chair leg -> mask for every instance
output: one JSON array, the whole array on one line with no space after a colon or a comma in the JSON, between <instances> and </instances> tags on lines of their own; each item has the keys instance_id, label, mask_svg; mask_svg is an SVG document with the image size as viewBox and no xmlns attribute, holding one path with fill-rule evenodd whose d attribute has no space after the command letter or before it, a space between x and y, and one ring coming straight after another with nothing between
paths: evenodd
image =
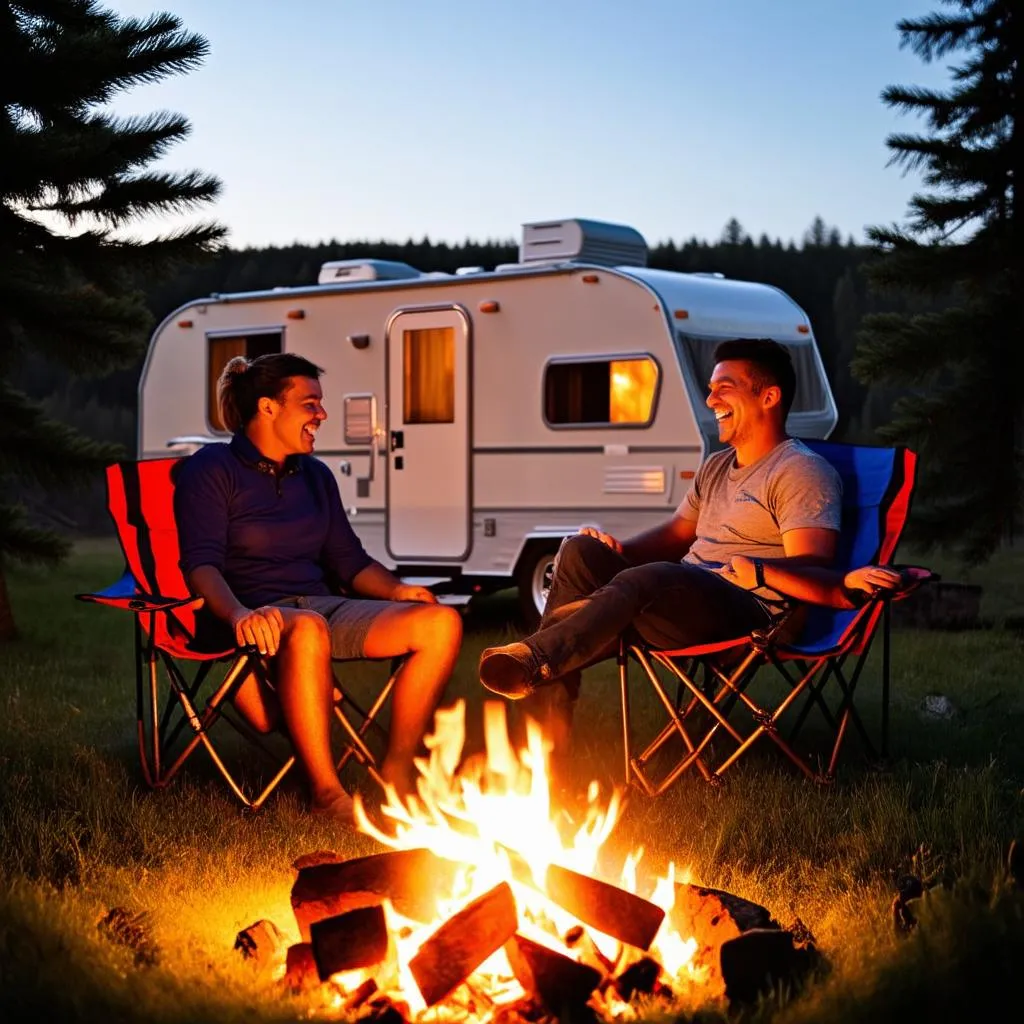
<instances>
[{"instance_id":1,"label":"chair leg","mask_svg":"<svg viewBox=\"0 0 1024 1024\"><path fill-rule=\"evenodd\" d=\"M378 769L377 760L365 742L365 737L370 728L375 724L377 716L389 697L395 685L397 671L397 667L368 710L364 710L342 691L342 702L346 701L351 704L361 716L363 720L360 726L356 728L336 703L334 707L335 716L348 738L348 744L337 764L337 772L341 772L351 759L355 758L382 790L386 784Z\"/></svg>"},{"instance_id":2,"label":"chair leg","mask_svg":"<svg viewBox=\"0 0 1024 1024\"><path fill-rule=\"evenodd\" d=\"M159 788L163 783L161 757L161 739L159 725L158 655L153 640L153 625L152 621L144 643L140 620L135 618L135 638L137 681L137 717L140 760L146 784L151 788ZM149 736L147 741L146 713L148 709L148 721Z\"/></svg>"},{"instance_id":3,"label":"chair leg","mask_svg":"<svg viewBox=\"0 0 1024 1024\"><path fill-rule=\"evenodd\" d=\"M640 648L634 647L630 650L638 660L669 718L669 723L648 747L640 758L631 760L631 769L643 779L643 767L646 762L675 731L682 738L688 753L654 789L655 793L663 792L684 771L692 764L696 764L705 781L712 781L712 773L700 756L718 728L717 724L710 729L700 744L695 744L685 725L685 716L693 706L693 701L682 715L663 687L652 664ZM680 684L691 690L699 701L705 705L726 729L731 729L728 723L723 721L712 703L703 693L670 658L662 658L655 655L655 659L672 673Z\"/></svg>"},{"instance_id":4,"label":"chair leg","mask_svg":"<svg viewBox=\"0 0 1024 1024\"><path fill-rule=\"evenodd\" d=\"M628 786L631 781L630 762L632 755L630 747L629 696L629 676L628 655L626 651L626 641L619 636L619 650L615 660L619 668L619 703L622 716L622 779L623 785ZM645 781L641 776L640 780L643 785Z\"/></svg>"},{"instance_id":5,"label":"chair leg","mask_svg":"<svg viewBox=\"0 0 1024 1024\"><path fill-rule=\"evenodd\" d=\"M883 758L888 757L889 711L890 695L890 647L891 639L890 632L891 624L890 619L891 601L885 600L883 606L882 639L883 637L882 666L882 694L880 750Z\"/></svg>"},{"instance_id":6,"label":"chair leg","mask_svg":"<svg viewBox=\"0 0 1024 1024\"><path fill-rule=\"evenodd\" d=\"M288 759L268 785L255 798L249 797L227 767L209 738L208 733L221 716L221 705L230 695L249 668L250 656L242 653L236 659L230 670L209 700L200 716L189 694L189 688L169 657L165 661L165 667L178 700L194 734L164 775L162 785L168 784L196 748L201 743L237 798L246 806L252 809L258 808L294 763L294 757Z\"/></svg>"}]
</instances>

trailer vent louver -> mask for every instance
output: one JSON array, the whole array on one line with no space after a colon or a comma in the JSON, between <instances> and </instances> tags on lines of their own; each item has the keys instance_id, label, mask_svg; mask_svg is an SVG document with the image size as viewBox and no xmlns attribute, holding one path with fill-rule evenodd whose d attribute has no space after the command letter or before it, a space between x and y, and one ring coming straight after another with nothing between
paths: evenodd
<instances>
[{"instance_id":1,"label":"trailer vent louver","mask_svg":"<svg viewBox=\"0 0 1024 1024\"><path fill-rule=\"evenodd\" d=\"M643 236L631 227L592 220L570 219L524 224L519 256L520 263L571 261L608 266L646 266L648 250Z\"/></svg>"}]
</instances>

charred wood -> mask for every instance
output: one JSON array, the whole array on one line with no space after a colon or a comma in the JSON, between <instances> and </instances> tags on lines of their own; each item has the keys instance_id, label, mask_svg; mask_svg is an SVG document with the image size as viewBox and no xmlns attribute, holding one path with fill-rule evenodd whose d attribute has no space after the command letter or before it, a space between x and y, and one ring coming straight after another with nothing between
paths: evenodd
<instances>
[{"instance_id":1,"label":"charred wood","mask_svg":"<svg viewBox=\"0 0 1024 1024\"><path fill-rule=\"evenodd\" d=\"M291 945L288 949L286 955L286 962L285 985L294 990L301 990L319 984L320 980L313 954L311 945L306 942Z\"/></svg>"},{"instance_id":2,"label":"charred wood","mask_svg":"<svg viewBox=\"0 0 1024 1024\"><path fill-rule=\"evenodd\" d=\"M450 891L457 868L455 863L436 856L426 848L388 852L339 862L322 862L300 867L291 892L291 901L302 939L308 941L312 922L362 907L377 905L385 898L389 899L397 912L416 921L428 923L438 915L438 898Z\"/></svg>"},{"instance_id":3,"label":"charred wood","mask_svg":"<svg viewBox=\"0 0 1024 1024\"><path fill-rule=\"evenodd\" d=\"M524 990L538 999L551 1010L561 1016L566 1007L584 1003L603 977L600 971L517 933L504 947L514 973Z\"/></svg>"},{"instance_id":4,"label":"charred wood","mask_svg":"<svg viewBox=\"0 0 1024 1024\"><path fill-rule=\"evenodd\" d=\"M661 965L651 957L642 957L629 965L614 980L615 989L620 998L628 1002L636 993L647 994L653 993L661 972Z\"/></svg>"},{"instance_id":5,"label":"charred wood","mask_svg":"<svg viewBox=\"0 0 1024 1024\"><path fill-rule=\"evenodd\" d=\"M339 972L375 966L388 957L389 937L383 906L377 905L359 908L310 924L310 941L319 976L322 981Z\"/></svg>"},{"instance_id":6,"label":"charred wood","mask_svg":"<svg viewBox=\"0 0 1024 1024\"><path fill-rule=\"evenodd\" d=\"M725 993L731 1004L753 1003L761 994L771 992L781 984L799 981L813 965L813 956L810 950L797 948L790 933L780 929L752 929L722 944L720 955L721 971L725 986Z\"/></svg>"},{"instance_id":7,"label":"charred wood","mask_svg":"<svg viewBox=\"0 0 1024 1024\"><path fill-rule=\"evenodd\" d=\"M558 865L549 865L545 877L545 892L554 903L571 913L583 923L632 946L645 950L649 948L665 917L663 909L636 895L613 885Z\"/></svg>"},{"instance_id":8,"label":"charred wood","mask_svg":"<svg viewBox=\"0 0 1024 1024\"><path fill-rule=\"evenodd\" d=\"M443 999L469 976L478 966L512 937L518 926L517 908L510 886L503 882L477 898L448 920L429 937L410 962L410 970L427 1005L431 1006Z\"/></svg>"}]
</instances>

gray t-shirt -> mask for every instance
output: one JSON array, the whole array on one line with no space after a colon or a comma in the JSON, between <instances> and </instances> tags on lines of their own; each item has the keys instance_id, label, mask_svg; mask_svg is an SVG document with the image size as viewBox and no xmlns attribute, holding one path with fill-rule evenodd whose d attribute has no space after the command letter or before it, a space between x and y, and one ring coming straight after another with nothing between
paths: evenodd
<instances>
[{"instance_id":1,"label":"gray t-shirt","mask_svg":"<svg viewBox=\"0 0 1024 1024\"><path fill-rule=\"evenodd\" d=\"M692 485L677 510L677 514L696 523L697 537L683 560L715 572L727 566L734 554L769 559L786 557L781 535L791 530L805 528L841 529L842 481L832 465L796 439L789 438L750 466L736 467L732 448L714 453L700 466ZM769 602L779 602L783 597L769 588L760 588L752 593Z\"/></svg>"}]
</instances>

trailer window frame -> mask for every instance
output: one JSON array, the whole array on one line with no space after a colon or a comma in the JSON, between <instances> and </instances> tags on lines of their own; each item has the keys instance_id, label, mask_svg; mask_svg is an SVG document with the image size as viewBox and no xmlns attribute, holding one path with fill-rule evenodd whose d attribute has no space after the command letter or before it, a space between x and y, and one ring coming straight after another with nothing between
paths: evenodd
<instances>
[{"instance_id":1,"label":"trailer window frame","mask_svg":"<svg viewBox=\"0 0 1024 1024\"><path fill-rule=\"evenodd\" d=\"M820 416L829 412L827 373L824 381L819 377L815 343L774 338L790 352L796 376L796 391L790 416ZM699 334L679 330L677 334L679 347L702 401L696 405L697 415L707 421L713 421L714 415L703 402L707 395L713 363L713 352L716 345L736 337ZM814 374L807 372L813 362ZM810 405L811 400L818 401L817 405ZM804 358L805 351L811 358Z\"/></svg>"},{"instance_id":2,"label":"trailer window frame","mask_svg":"<svg viewBox=\"0 0 1024 1024\"><path fill-rule=\"evenodd\" d=\"M212 435L230 436L231 432L221 423L217 403L217 381L228 360L236 355L243 355L250 360L264 354L284 352L284 326L261 326L248 329L213 330L206 333L206 414L207 428ZM218 342L239 341L245 342L244 351L234 353L219 363L221 368L214 372L214 347ZM259 344L254 346L249 343L251 339L271 337L276 335L278 347L274 348Z\"/></svg>"},{"instance_id":3,"label":"trailer window frame","mask_svg":"<svg viewBox=\"0 0 1024 1024\"><path fill-rule=\"evenodd\" d=\"M638 430L650 428L657 416L663 377L663 367L656 355L649 351L623 351L553 356L545 361L542 371L541 394L541 417L546 427L552 430ZM655 372L647 419L641 421L585 420L572 420L568 421L554 420L549 416L549 375L553 367L592 364L605 364L609 369L614 362L644 361L651 364Z\"/></svg>"}]
</instances>

